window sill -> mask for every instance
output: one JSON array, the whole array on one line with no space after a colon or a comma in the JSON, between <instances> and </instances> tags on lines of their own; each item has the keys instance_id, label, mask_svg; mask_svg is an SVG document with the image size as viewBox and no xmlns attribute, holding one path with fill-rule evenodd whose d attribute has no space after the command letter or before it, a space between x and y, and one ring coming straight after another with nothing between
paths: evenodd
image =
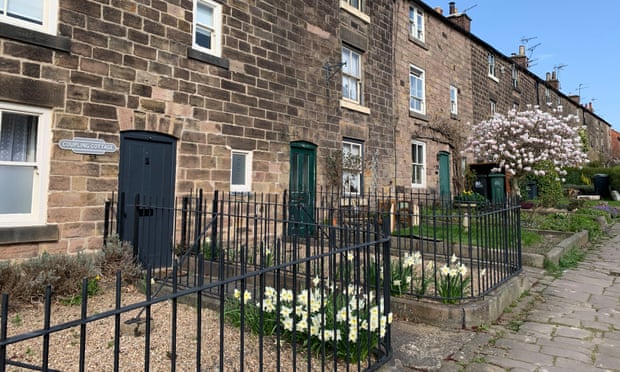
<instances>
[{"instance_id":1,"label":"window sill","mask_svg":"<svg viewBox=\"0 0 620 372\"><path fill-rule=\"evenodd\" d=\"M492 75L488 75L489 78L494 81L498 83L499 83L499 78L496 78L498 77Z\"/></svg>"},{"instance_id":2,"label":"window sill","mask_svg":"<svg viewBox=\"0 0 620 372\"><path fill-rule=\"evenodd\" d=\"M424 114L409 110L409 116L420 120L427 121L428 123L428 118L426 114Z\"/></svg>"},{"instance_id":3,"label":"window sill","mask_svg":"<svg viewBox=\"0 0 620 372\"><path fill-rule=\"evenodd\" d=\"M341 99L340 102L340 106L341 108L345 108L350 110L359 112L368 115L371 113L370 108L363 106L345 99Z\"/></svg>"},{"instance_id":4,"label":"window sill","mask_svg":"<svg viewBox=\"0 0 620 372\"><path fill-rule=\"evenodd\" d=\"M1 227L0 229L0 244L13 244L30 243L47 242L58 241L59 237L59 230L57 225L41 225L39 226Z\"/></svg>"},{"instance_id":5,"label":"window sill","mask_svg":"<svg viewBox=\"0 0 620 372\"><path fill-rule=\"evenodd\" d=\"M458 114L450 113L450 119L457 120L458 120Z\"/></svg>"},{"instance_id":6,"label":"window sill","mask_svg":"<svg viewBox=\"0 0 620 372\"><path fill-rule=\"evenodd\" d=\"M355 16L363 21L368 24L370 23L370 16L351 6L346 3L341 2L340 4L340 8Z\"/></svg>"},{"instance_id":7,"label":"window sill","mask_svg":"<svg viewBox=\"0 0 620 372\"><path fill-rule=\"evenodd\" d=\"M410 34L409 35L409 41L419 46L425 50L428 51L429 49L425 42L417 38L416 38Z\"/></svg>"},{"instance_id":8,"label":"window sill","mask_svg":"<svg viewBox=\"0 0 620 372\"><path fill-rule=\"evenodd\" d=\"M197 60L203 62L216 66L223 68L227 70L229 69L229 60L224 58L219 57L202 52L196 50L188 47L187 57L191 59Z\"/></svg>"},{"instance_id":9,"label":"window sill","mask_svg":"<svg viewBox=\"0 0 620 372\"><path fill-rule=\"evenodd\" d=\"M65 52L70 52L71 48L71 39L67 37L52 35L24 28L9 24L1 23L0 32L0 37L15 40L60 51Z\"/></svg>"}]
</instances>

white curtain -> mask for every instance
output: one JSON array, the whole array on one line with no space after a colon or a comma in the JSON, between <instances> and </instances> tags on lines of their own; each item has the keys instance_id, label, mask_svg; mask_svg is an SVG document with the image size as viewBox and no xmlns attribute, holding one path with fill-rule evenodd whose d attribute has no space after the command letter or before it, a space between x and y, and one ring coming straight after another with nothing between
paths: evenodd
<instances>
[{"instance_id":1,"label":"white curtain","mask_svg":"<svg viewBox=\"0 0 620 372\"><path fill-rule=\"evenodd\" d=\"M32 116L12 113L2 113L2 121L0 125L0 161L34 162L36 153L36 124L37 118Z\"/></svg>"}]
</instances>

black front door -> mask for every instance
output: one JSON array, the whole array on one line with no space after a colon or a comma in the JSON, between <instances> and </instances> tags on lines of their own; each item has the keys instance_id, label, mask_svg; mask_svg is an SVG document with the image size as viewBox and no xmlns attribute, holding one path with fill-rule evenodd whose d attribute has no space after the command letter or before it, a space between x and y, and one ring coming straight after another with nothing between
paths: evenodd
<instances>
[{"instance_id":1,"label":"black front door","mask_svg":"<svg viewBox=\"0 0 620 372\"><path fill-rule=\"evenodd\" d=\"M134 248L134 253L143 267L157 267L168 266L172 263L173 251L173 227L174 215L173 210L174 200L176 140L168 136L150 132L130 131L121 133L120 149L119 184L119 198L123 201L119 216L119 232L121 240L133 242Z\"/></svg>"}]
</instances>

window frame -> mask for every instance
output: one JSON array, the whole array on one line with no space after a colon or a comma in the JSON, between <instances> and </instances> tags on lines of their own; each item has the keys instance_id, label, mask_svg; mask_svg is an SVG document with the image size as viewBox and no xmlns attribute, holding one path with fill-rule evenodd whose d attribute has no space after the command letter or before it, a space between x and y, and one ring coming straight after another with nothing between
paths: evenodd
<instances>
[{"instance_id":1,"label":"window frame","mask_svg":"<svg viewBox=\"0 0 620 372\"><path fill-rule=\"evenodd\" d=\"M52 125L52 110L44 108L4 102L0 102L0 132L1 134L2 116L6 112L34 116L38 117L37 123L36 144L35 143L36 153L34 161L28 162L0 161L0 165L4 166L27 167L32 167L33 169L31 209L29 213L12 213L0 214L0 226L30 226L45 225L47 216L47 204L49 177L51 129Z\"/></svg>"},{"instance_id":2,"label":"window frame","mask_svg":"<svg viewBox=\"0 0 620 372\"><path fill-rule=\"evenodd\" d=\"M511 75L512 81L512 85L514 89L519 89L519 73L516 64L513 64L512 67Z\"/></svg>"},{"instance_id":3,"label":"window frame","mask_svg":"<svg viewBox=\"0 0 620 372\"><path fill-rule=\"evenodd\" d=\"M424 115L425 115L426 111L425 92L425 71L422 69L410 63L409 80L409 111ZM419 96L414 95L414 88L413 79L421 81L421 95ZM419 102L420 108L418 109L413 107L413 102Z\"/></svg>"},{"instance_id":4,"label":"window frame","mask_svg":"<svg viewBox=\"0 0 620 372\"><path fill-rule=\"evenodd\" d=\"M361 106L363 105L363 98L362 100L363 92L363 53L351 47L342 44L341 54L343 66L342 67L342 99L346 101L354 103ZM345 95L345 84L345 79L349 81L355 82L356 91L357 95L356 100L350 97ZM358 67L357 71L351 71L351 67L349 61L354 54L358 57ZM345 51L348 52L349 59L345 60ZM349 96L351 91L346 91ZM355 72L359 75L354 75Z\"/></svg>"},{"instance_id":5,"label":"window frame","mask_svg":"<svg viewBox=\"0 0 620 372\"><path fill-rule=\"evenodd\" d=\"M426 152L426 144L423 142L415 140L411 140L411 183L412 188L422 188L426 187L426 167L427 169L426 160L427 159ZM420 159L417 159L417 155L419 154L419 148L421 148L423 158L420 163ZM419 169L419 172L416 173L415 169ZM419 180L420 181L417 183L413 181ZM419 177L415 178L417 173Z\"/></svg>"},{"instance_id":6,"label":"window frame","mask_svg":"<svg viewBox=\"0 0 620 372\"><path fill-rule=\"evenodd\" d=\"M458 115L458 89L455 85L450 85L450 114L453 115Z\"/></svg>"},{"instance_id":7,"label":"window frame","mask_svg":"<svg viewBox=\"0 0 620 372\"><path fill-rule=\"evenodd\" d=\"M237 193L247 193L251 192L252 182L252 171L253 155L252 151L238 150L233 149L231 151L230 182L230 191ZM233 184L234 166L235 163L233 159L234 155L243 155L245 160L244 165L245 165L244 180L245 182L241 184Z\"/></svg>"},{"instance_id":8,"label":"window frame","mask_svg":"<svg viewBox=\"0 0 620 372\"><path fill-rule=\"evenodd\" d=\"M342 140L342 177L341 181L343 189L345 195L361 195L363 188L363 170L364 166L363 162L364 146L363 142L351 139L345 139ZM355 170L358 172L352 172L356 169L349 167L345 164L347 153L353 153L353 151L347 150L347 145L350 149L357 148L359 153L359 163L359 169ZM349 175L357 179L358 191L351 191L347 184L346 178Z\"/></svg>"},{"instance_id":9,"label":"window frame","mask_svg":"<svg viewBox=\"0 0 620 372\"><path fill-rule=\"evenodd\" d=\"M222 9L223 5L217 2L210 0L193 0L193 10L192 33L192 49L221 58L222 52ZM211 26L198 24L198 4L202 4L213 9L213 20L214 24ZM198 26L208 28L212 33L212 46L209 48L202 46L197 43L197 32Z\"/></svg>"},{"instance_id":10,"label":"window frame","mask_svg":"<svg viewBox=\"0 0 620 372\"><path fill-rule=\"evenodd\" d=\"M497 102L495 100L491 99L489 101L490 109L490 113L492 116L495 115L497 108Z\"/></svg>"},{"instance_id":11,"label":"window frame","mask_svg":"<svg viewBox=\"0 0 620 372\"><path fill-rule=\"evenodd\" d=\"M410 6L409 11L409 35L413 38L421 42L425 42L425 25L424 12L419 8L415 6Z\"/></svg>"},{"instance_id":12,"label":"window frame","mask_svg":"<svg viewBox=\"0 0 620 372\"><path fill-rule=\"evenodd\" d=\"M497 80L496 62L495 55L489 53L487 58L488 62L488 76L496 80Z\"/></svg>"},{"instance_id":13,"label":"window frame","mask_svg":"<svg viewBox=\"0 0 620 372\"><path fill-rule=\"evenodd\" d=\"M7 15L4 6L8 5L8 1L0 1L0 23L4 23L31 30L55 36L57 33L58 24L59 0L40 0L42 3L42 18L41 25L33 21L29 21L25 19L13 17Z\"/></svg>"}]
</instances>

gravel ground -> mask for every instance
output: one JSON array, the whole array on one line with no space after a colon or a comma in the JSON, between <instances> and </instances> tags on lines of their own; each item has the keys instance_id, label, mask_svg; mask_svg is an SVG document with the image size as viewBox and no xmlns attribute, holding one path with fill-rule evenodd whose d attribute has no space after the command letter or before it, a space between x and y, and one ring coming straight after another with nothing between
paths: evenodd
<instances>
[{"instance_id":1,"label":"gravel ground","mask_svg":"<svg viewBox=\"0 0 620 372\"><path fill-rule=\"evenodd\" d=\"M89 371L112 371L114 354L114 317L91 322L87 327L85 369ZM148 369L152 371L171 371L171 305L167 301L152 306L152 331L150 335L150 364ZM196 370L196 348L197 340L195 327L197 314L195 307L179 304L177 318L176 369L180 371ZM79 371L80 330L78 326L52 334L50 338L49 367L61 371ZM207 371L219 371L220 330L218 313L208 309L203 309L201 369ZM120 371L147 370L144 363L145 347L145 336L135 334L135 327L123 326L120 341ZM276 353L276 339L263 339L263 369L267 371L275 370L278 364L282 370L307 370L308 366L305 356L299 353L294 367L291 357L291 347L283 340L279 362ZM38 304L10 312L8 337L40 329L43 325L43 305ZM13 344L7 348L7 359L24 363L41 364L42 337ZM240 371L240 341L242 334L238 328L224 325L224 371ZM260 343L256 335L243 333L245 347L243 354L244 368L249 371L259 370ZM88 314L92 315L113 309L115 301L113 286L102 284L103 291L90 299ZM80 319L80 306L68 306L57 303L52 306L52 326ZM144 301L145 296L134 288L123 288L122 305ZM332 360L322 369L321 361L312 359L312 370L347 369L344 365L334 366ZM121 323L134 318L139 310L121 315ZM6 371L21 371L26 369L10 366Z\"/></svg>"}]
</instances>

